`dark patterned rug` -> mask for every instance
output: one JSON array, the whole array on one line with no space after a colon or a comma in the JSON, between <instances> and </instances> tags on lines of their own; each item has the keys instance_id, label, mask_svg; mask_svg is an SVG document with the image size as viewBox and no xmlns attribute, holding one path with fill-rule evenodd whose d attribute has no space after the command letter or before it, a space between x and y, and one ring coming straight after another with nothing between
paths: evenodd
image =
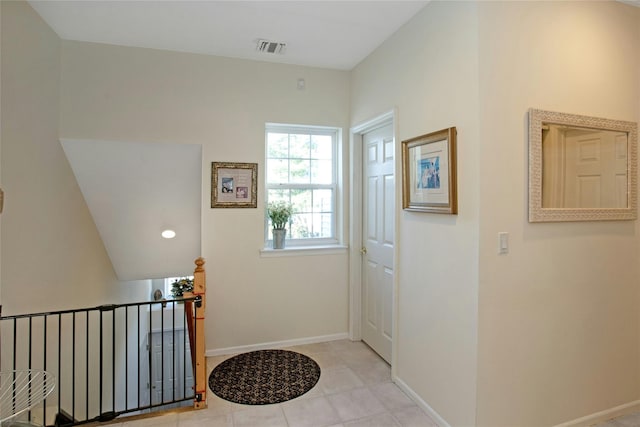
<instances>
[{"instance_id":1,"label":"dark patterned rug","mask_svg":"<svg viewBox=\"0 0 640 427\"><path fill-rule=\"evenodd\" d=\"M217 396L232 402L251 405L261 405L279 403L295 398L309 391L318 381L320 377L320 368L316 362L310 358L297 352L282 350L262 350L241 354L228 359L216 366L209 377L209 387Z\"/></svg>"}]
</instances>

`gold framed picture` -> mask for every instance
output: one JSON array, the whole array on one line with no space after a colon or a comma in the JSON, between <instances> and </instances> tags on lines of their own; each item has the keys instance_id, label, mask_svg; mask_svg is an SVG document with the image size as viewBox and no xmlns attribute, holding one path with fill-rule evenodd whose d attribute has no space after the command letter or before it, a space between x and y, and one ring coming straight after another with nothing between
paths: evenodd
<instances>
[{"instance_id":1,"label":"gold framed picture","mask_svg":"<svg viewBox=\"0 0 640 427\"><path fill-rule=\"evenodd\" d=\"M457 214L456 146L456 138L457 132L455 127L445 129L402 141L402 151L403 209L409 211L426 212L448 214Z\"/></svg>"},{"instance_id":2,"label":"gold framed picture","mask_svg":"<svg viewBox=\"0 0 640 427\"><path fill-rule=\"evenodd\" d=\"M212 162L211 195L211 208L257 208L257 173L258 163L217 162Z\"/></svg>"}]
</instances>

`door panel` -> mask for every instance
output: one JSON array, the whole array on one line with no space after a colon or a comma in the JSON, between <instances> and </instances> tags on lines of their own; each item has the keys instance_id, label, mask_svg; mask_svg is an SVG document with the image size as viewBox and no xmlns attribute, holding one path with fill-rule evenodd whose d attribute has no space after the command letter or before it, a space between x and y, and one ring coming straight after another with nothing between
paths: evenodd
<instances>
[{"instance_id":1,"label":"door panel","mask_svg":"<svg viewBox=\"0 0 640 427\"><path fill-rule=\"evenodd\" d=\"M394 218L395 188L395 177L392 175L385 175L384 178L384 238L383 243L393 248L394 240L395 227Z\"/></svg>"},{"instance_id":2,"label":"door panel","mask_svg":"<svg viewBox=\"0 0 640 427\"><path fill-rule=\"evenodd\" d=\"M373 328L377 328L378 323L376 306L377 306L376 294L375 289L370 289L369 287L365 287L365 291L366 311L367 316L366 320L368 325ZM370 261L367 264L367 271L366 278L368 283L375 283L375 278L377 274L377 265Z\"/></svg>"},{"instance_id":3,"label":"door panel","mask_svg":"<svg viewBox=\"0 0 640 427\"><path fill-rule=\"evenodd\" d=\"M393 315L393 307L391 303L393 299L393 270L385 267L384 272L383 301L387 302L382 307L383 312L382 325L382 332L385 338L390 342L392 341Z\"/></svg>"},{"instance_id":4,"label":"door panel","mask_svg":"<svg viewBox=\"0 0 640 427\"><path fill-rule=\"evenodd\" d=\"M608 131L597 133L578 130L573 130L565 132L566 146L566 186L564 207L575 208L588 208L601 207L622 208L627 206L627 177L626 173L627 161L627 146L625 134L616 134Z\"/></svg>"},{"instance_id":5,"label":"door panel","mask_svg":"<svg viewBox=\"0 0 640 427\"><path fill-rule=\"evenodd\" d=\"M378 177L369 177L367 181L367 208L366 212L377 212L378 208L377 198ZM372 241L377 241L377 234L378 230L377 223L377 217L374 216L369 218L367 222L367 240Z\"/></svg>"},{"instance_id":6,"label":"door panel","mask_svg":"<svg viewBox=\"0 0 640 427\"><path fill-rule=\"evenodd\" d=\"M363 274L362 293L363 308L362 319L362 339L387 361L391 363L391 350L393 335L393 290L394 276L393 253L395 241L395 203L394 146L392 126L388 125L363 135L363 182L365 186L363 190L363 210L362 227L364 239L363 244Z\"/></svg>"}]
</instances>

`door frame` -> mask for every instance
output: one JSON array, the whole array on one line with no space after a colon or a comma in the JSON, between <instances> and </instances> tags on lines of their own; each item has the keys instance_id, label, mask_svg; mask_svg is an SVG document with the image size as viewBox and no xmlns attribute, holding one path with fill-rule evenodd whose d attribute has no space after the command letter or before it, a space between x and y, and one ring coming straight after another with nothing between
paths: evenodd
<instances>
[{"instance_id":1,"label":"door frame","mask_svg":"<svg viewBox=\"0 0 640 427\"><path fill-rule=\"evenodd\" d=\"M363 209L362 205L363 185L362 179L363 167L363 134L387 124L391 124L394 142L394 170L395 188L394 213L395 241L393 253L394 264L393 295L393 335L391 360L392 372L392 379L395 379L395 357L397 348L398 314L398 276L397 272L398 260L398 249L399 223L397 214L400 204L399 199L401 195L398 168L400 164L399 159L400 151L398 142L397 115L397 107L361 123L350 128L350 183L351 195L349 208L350 212L349 221L349 338L354 341L362 340L362 327L361 323L362 311L362 260L360 251L363 243L362 234L362 217Z\"/></svg>"}]
</instances>

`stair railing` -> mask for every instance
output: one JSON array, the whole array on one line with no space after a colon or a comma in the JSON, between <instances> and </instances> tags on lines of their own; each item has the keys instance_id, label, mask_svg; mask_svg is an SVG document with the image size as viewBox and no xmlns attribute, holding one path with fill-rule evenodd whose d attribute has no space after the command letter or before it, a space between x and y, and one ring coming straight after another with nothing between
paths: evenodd
<instances>
[{"instance_id":1,"label":"stair railing","mask_svg":"<svg viewBox=\"0 0 640 427\"><path fill-rule=\"evenodd\" d=\"M205 273L203 258L196 260L193 293L174 300L103 305L96 307L0 317L0 371L45 370L56 377L56 388L41 404L22 415L20 419L43 425L70 426L96 421L108 421L122 414L139 414L154 410L171 409L192 400L195 408L206 408L206 366L204 352ZM37 395L35 390L26 389L27 398Z\"/></svg>"}]
</instances>

